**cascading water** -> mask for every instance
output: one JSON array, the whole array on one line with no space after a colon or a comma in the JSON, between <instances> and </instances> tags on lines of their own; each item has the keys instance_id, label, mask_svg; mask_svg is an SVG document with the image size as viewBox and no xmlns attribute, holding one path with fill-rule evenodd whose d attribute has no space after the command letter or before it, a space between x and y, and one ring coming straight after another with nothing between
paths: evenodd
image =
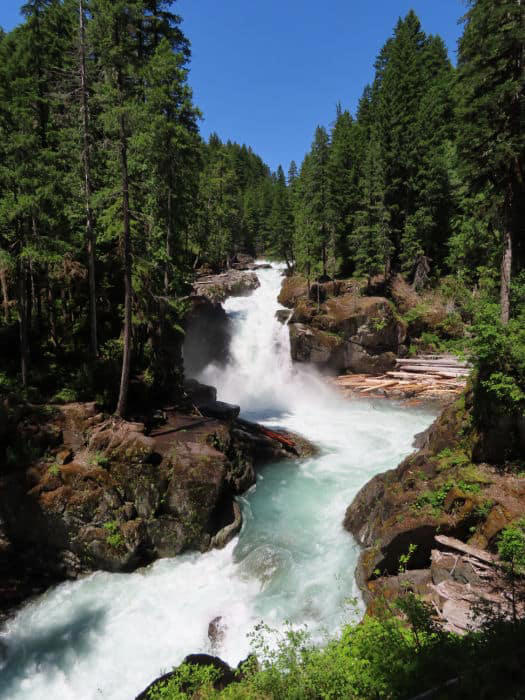
<instances>
[{"instance_id":1,"label":"cascading water","mask_svg":"<svg viewBox=\"0 0 525 700\"><path fill-rule=\"evenodd\" d=\"M284 620L307 624L315 636L334 632L345 617L345 600L356 594L353 573L358 549L341 525L345 509L359 488L374 474L396 465L410 450L413 435L427 426L435 414L430 410L401 407L389 402L344 400L335 395L315 373L291 366L287 328L275 319L281 271L276 267L258 271L261 285L250 297L228 299L226 309L234 323L230 361L226 368L207 367L201 378L217 386L220 399L240 404L246 417L299 432L320 446L322 454L302 462L285 462L266 466L259 475L256 487L241 499L245 521L239 537L222 550L162 560L134 574L97 573L79 581L62 584L23 608L0 632L0 697L12 700L90 700L94 699L129 700L162 672L179 663L187 653L202 651L216 653L234 665L250 651L247 635L261 619L278 628ZM226 634L213 649L208 638L208 623L220 615Z\"/></svg>"}]
</instances>

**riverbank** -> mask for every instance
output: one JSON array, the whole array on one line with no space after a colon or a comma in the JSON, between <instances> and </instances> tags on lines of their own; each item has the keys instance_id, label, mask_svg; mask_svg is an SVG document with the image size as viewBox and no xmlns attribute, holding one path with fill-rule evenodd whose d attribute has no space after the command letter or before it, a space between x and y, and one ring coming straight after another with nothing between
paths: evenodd
<instances>
[{"instance_id":1,"label":"riverbank","mask_svg":"<svg viewBox=\"0 0 525 700\"><path fill-rule=\"evenodd\" d=\"M59 696L65 693L80 700L91 699L98 691L114 700L129 700L164 670L180 663L189 652L214 653L234 666L250 652L249 634L261 619L281 630L285 620L308 625L313 637L321 643L326 634L335 634L347 615L345 600L357 593L353 572L359 549L342 526L345 509L361 486L377 473L394 466L411 451L413 436L426 428L436 413L426 407L403 407L375 400L354 402L342 399L314 373L292 364L287 329L275 320L276 300L282 280L280 268L257 270L261 286L248 296L229 298L224 305L232 329L228 362L209 367L199 379L218 388L217 398L242 406L241 418L262 423L269 431L300 433L319 446L319 453L301 461L277 459L258 470L257 483L236 499L244 518L240 533L223 548L158 560L146 568L123 574L100 572L61 584L24 608L4 626L0 639L8 650L0 687L12 700L27 700L28 683L34 698ZM211 621L221 617L221 636L213 642L208 635ZM189 434L180 432L186 442Z\"/></svg>"}]
</instances>

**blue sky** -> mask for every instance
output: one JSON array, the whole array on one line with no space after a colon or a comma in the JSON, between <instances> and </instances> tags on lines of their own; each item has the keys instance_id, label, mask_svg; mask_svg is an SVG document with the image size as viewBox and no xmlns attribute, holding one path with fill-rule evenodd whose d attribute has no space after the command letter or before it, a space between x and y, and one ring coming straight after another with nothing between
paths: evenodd
<instances>
[{"instance_id":1,"label":"blue sky","mask_svg":"<svg viewBox=\"0 0 525 700\"><path fill-rule=\"evenodd\" d=\"M183 18L183 29L192 42L193 56L190 77L196 102L205 115L200 129L205 137L215 130L224 140L230 139L249 145L274 169L281 162L286 172L291 158L300 163L310 145L317 124L329 126L333 119L338 100L353 112L364 87L373 78L373 63L382 45L391 34L397 19L413 8L421 19L423 28L428 33L441 35L447 44L451 58L455 62L457 40L461 32L458 20L466 10L464 0L326 0L201 0L178 0L175 9ZM16 0L0 0L0 25L9 30L18 23L20 2Z\"/></svg>"}]
</instances>

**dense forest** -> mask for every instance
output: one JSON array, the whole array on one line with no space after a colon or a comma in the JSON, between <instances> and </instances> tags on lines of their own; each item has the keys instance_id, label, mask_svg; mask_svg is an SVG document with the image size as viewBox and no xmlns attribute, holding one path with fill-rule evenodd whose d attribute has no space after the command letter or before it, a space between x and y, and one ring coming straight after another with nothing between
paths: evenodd
<instances>
[{"instance_id":1,"label":"dense forest","mask_svg":"<svg viewBox=\"0 0 525 700\"><path fill-rule=\"evenodd\" d=\"M3 306L0 330L4 386L22 386L28 396L95 397L125 415L130 377L141 375L150 386L159 387L177 378L176 362L169 377L162 360L180 333L185 301L196 269L205 264L223 270L238 251L279 258L311 280L353 275L368 278L400 272L414 285L447 283L457 298L478 293L480 355L498 338L499 357L485 353L485 370L494 391L505 401L523 403L524 363L520 316L524 311L524 187L523 8L518 2L478 0L469 3L455 69L439 36L426 35L413 11L400 20L376 59L374 84L366 86L355 116L338 104L331 128L317 127L311 147L299 169L295 162L273 173L249 147L222 141L214 133L206 144L199 134L199 115L188 80L190 44L167 0L32 0L23 6L24 23L8 34L0 33L0 270Z\"/></svg>"},{"instance_id":2,"label":"dense forest","mask_svg":"<svg viewBox=\"0 0 525 700\"><path fill-rule=\"evenodd\" d=\"M194 106L188 81L189 43L180 30L180 18L169 11L171 2L151 0L133 2L34 0L23 5L24 23L9 34L0 35L1 72L0 267L3 301L1 337L4 383L17 373L23 386L46 393L72 383L80 387L104 388L103 403L118 401L117 413L124 414L131 367L143 371L152 383L165 378L158 377L159 357L168 345L168 334L177 334L183 309L180 300L188 290L194 266L204 260L219 269L236 249L264 248L279 187L266 165L247 147L223 142L215 135L205 144L198 133L199 110ZM117 376L121 365L120 392Z\"/></svg>"}]
</instances>

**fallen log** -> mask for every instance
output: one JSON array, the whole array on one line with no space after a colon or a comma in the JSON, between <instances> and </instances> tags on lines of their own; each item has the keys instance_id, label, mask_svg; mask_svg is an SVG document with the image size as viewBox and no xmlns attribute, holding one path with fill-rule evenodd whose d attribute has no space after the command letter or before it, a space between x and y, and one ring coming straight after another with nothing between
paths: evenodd
<instances>
[{"instance_id":1,"label":"fallen log","mask_svg":"<svg viewBox=\"0 0 525 700\"><path fill-rule=\"evenodd\" d=\"M440 544L448 548L464 553L481 561L493 565L498 563L499 557L496 555L481 549L468 545L457 539L443 535L436 535L435 540Z\"/></svg>"},{"instance_id":2,"label":"fallen log","mask_svg":"<svg viewBox=\"0 0 525 700\"><path fill-rule=\"evenodd\" d=\"M471 366L466 362L458 360L441 358L437 360L424 358L420 356L409 358L398 358L397 362L400 364L416 364L438 366L445 366L467 368Z\"/></svg>"},{"instance_id":3,"label":"fallen log","mask_svg":"<svg viewBox=\"0 0 525 700\"><path fill-rule=\"evenodd\" d=\"M236 422L248 431L248 432L261 434L269 438L277 441L285 447L295 452L296 452L296 445L294 441L280 433L270 430L261 425L247 421L238 417Z\"/></svg>"},{"instance_id":4,"label":"fallen log","mask_svg":"<svg viewBox=\"0 0 525 700\"><path fill-rule=\"evenodd\" d=\"M377 389L391 387L398 384L398 382L396 381L386 381L374 385L369 387L362 390L361 391L362 394L370 392Z\"/></svg>"},{"instance_id":5,"label":"fallen log","mask_svg":"<svg viewBox=\"0 0 525 700\"><path fill-rule=\"evenodd\" d=\"M460 368L434 367L430 367L419 365L405 365L402 367L403 371L407 372L423 374L441 374L445 372L454 376L465 376L469 374L469 370L465 368Z\"/></svg>"}]
</instances>

